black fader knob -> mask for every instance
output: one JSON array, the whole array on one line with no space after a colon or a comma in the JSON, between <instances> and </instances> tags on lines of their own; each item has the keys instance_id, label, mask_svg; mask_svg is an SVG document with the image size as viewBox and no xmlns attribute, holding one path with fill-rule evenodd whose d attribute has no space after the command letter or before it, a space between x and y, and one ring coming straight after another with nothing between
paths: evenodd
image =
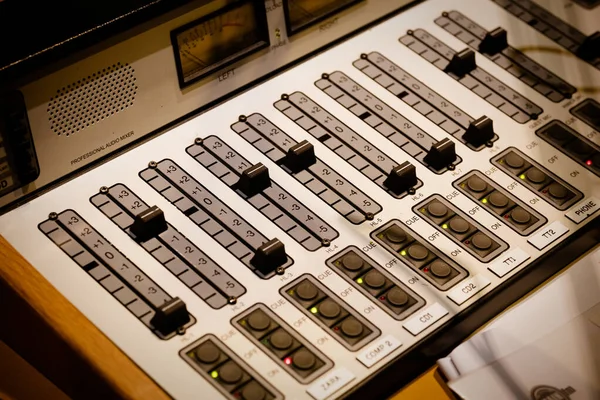
<instances>
[{"instance_id":1,"label":"black fader knob","mask_svg":"<svg viewBox=\"0 0 600 400\"><path fill-rule=\"evenodd\" d=\"M454 74L461 78L472 71L477 67L475 60L475 53L469 49L465 49L461 51L456 53L455 53L449 64L448 64L444 70L445 72Z\"/></svg>"},{"instance_id":2,"label":"black fader knob","mask_svg":"<svg viewBox=\"0 0 600 400\"><path fill-rule=\"evenodd\" d=\"M577 55L583 59L589 61L593 60L600 57L600 31L597 31L586 38L577 50Z\"/></svg>"},{"instance_id":3,"label":"black fader knob","mask_svg":"<svg viewBox=\"0 0 600 400\"><path fill-rule=\"evenodd\" d=\"M487 33L484 38L479 45L479 52L491 55L495 55L503 50L508 47L507 36L507 32L503 29L499 27Z\"/></svg>"},{"instance_id":4,"label":"black fader knob","mask_svg":"<svg viewBox=\"0 0 600 400\"><path fill-rule=\"evenodd\" d=\"M462 137L467 143L475 147L479 147L489 142L494 138L495 134L493 128L493 122L488 116L483 116L478 119L474 121L472 121Z\"/></svg>"},{"instance_id":5,"label":"black fader knob","mask_svg":"<svg viewBox=\"0 0 600 400\"><path fill-rule=\"evenodd\" d=\"M177 297L175 297L158 308L154 316L149 323L163 335L168 335L178 330L191 320L185 304L182 300Z\"/></svg>"},{"instance_id":6,"label":"black fader knob","mask_svg":"<svg viewBox=\"0 0 600 400\"><path fill-rule=\"evenodd\" d=\"M440 170L447 167L451 165L455 162L457 157L454 142L446 138L438 142L433 145L430 150L424 158L424 162L436 170Z\"/></svg>"},{"instance_id":7,"label":"black fader knob","mask_svg":"<svg viewBox=\"0 0 600 400\"><path fill-rule=\"evenodd\" d=\"M156 206L153 206L143 211L136 216L133 223L130 228L131 232L135 235L136 239L140 241L144 241L157 236L161 233L167 230L168 227L162 210Z\"/></svg>"},{"instance_id":8,"label":"black fader knob","mask_svg":"<svg viewBox=\"0 0 600 400\"><path fill-rule=\"evenodd\" d=\"M384 182L385 186L396 195L407 192L407 191L418 184L415 167L409 162L407 161L393 168Z\"/></svg>"},{"instance_id":9,"label":"black fader knob","mask_svg":"<svg viewBox=\"0 0 600 400\"><path fill-rule=\"evenodd\" d=\"M291 173L296 173L306 169L312 165L316 163L316 158L314 148L312 144L305 140L289 148L284 160L285 165L293 172Z\"/></svg>"},{"instance_id":10,"label":"black fader knob","mask_svg":"<svg viewBox=\"0 0 600 400\"><path fill-rule=\"evenodd\" d=\"M271 186L271 180L269 174L268 168L261 163L253 165L242 172L239 180L236 185L236 188L243 192L246 196L251 197L258 193L259 193Z\"/></svg>"},{"instance_id":11,"label":"black fader knob","mask_svg":"<svg viewBox=\"0 0 600 400\"><path fill-rule=\"evenodd\" d=\"M287 256L284 244L279 239L275 238L259 246L250 262L257 270L266 275L274 271L287 262Z\"/></svg>"}]
</instances>

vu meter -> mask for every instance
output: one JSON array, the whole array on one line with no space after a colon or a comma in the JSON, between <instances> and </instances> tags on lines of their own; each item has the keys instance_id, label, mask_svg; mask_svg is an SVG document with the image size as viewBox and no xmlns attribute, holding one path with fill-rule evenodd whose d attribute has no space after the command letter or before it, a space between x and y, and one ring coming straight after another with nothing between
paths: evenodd
<instances>
[{"instance_id":1,"label":"vu meter","mask_svg":"<svg viewBox=\"0 0 600 400\"><path fill-rule=\"evenodd\" d=\"M229 65L269 45L269 38L264 5L262 1L251 1L236 2L174 30L171 34L180 86L184 87L219 69Z\"/></svg>"},{"instance_id":2,"label":"vu meter","mask_svg":"<svg viewBox=\"0 0 600 400\"><path fill-rule=\"evenodd\" d=\"M360 2L361 0L284 0L283 2L287 28L289 35L296 33L325 18L353 4Z\"/></svg>"}]
</instances>

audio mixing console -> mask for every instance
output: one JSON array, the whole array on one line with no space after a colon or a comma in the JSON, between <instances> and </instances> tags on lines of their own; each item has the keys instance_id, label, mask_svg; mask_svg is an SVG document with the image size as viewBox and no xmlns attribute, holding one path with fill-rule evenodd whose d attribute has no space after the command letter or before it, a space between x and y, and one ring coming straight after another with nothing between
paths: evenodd
<instances>
[{"instance_id":1,"label":"audio mixing console","mask_svg":"<svg viewBox=\"0 0 600 400\"><path fill-rule=\"evenodd\" d=\"M420 373L485 322L588 248L578 241L598 225L600 202L600 51L599 1L501 0L428 0L415 3L239 94L17 206L8 207L0 217L0 233L75 306L147 374L173 398L281 399L376 398L387 396Z\"/></svg>"}]
</instances>

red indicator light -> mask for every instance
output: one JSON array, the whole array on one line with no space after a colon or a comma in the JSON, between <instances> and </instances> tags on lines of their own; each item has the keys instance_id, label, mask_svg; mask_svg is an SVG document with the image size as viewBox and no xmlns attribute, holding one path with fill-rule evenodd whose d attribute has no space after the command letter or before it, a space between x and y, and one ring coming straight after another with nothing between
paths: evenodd
<instances>
[{"instance_id":1,"label":"red indicator light","mask_svg":"<svg viewBox=\"0 0 600 400\"><path fill-rule=\"evenodd\" d=\"M291 357L287 357L284 359L284 363L287 365L290 365L292 363L292 359Z\"/></svg>"},{"instance_id":2,"label":"red indicator light","mask_svg":"<svg viewBox=\"0 0 600 400\"><path fill-rule=\"evenodd\" d=\"M592 160L588 160L585 162L587 166L592 166L593 162L592 164Z\"/></svg>"},{"instance_id":3,"label":"red indicator light","mask_svg":"<svg viewBox=\"0 0 600 400\"><path fill-rule=\"evenodd\" d=\"M386 297L384 296L380 296L380 298L378 298L382 301L385 301Z\"/></svg>"}]
</instances>

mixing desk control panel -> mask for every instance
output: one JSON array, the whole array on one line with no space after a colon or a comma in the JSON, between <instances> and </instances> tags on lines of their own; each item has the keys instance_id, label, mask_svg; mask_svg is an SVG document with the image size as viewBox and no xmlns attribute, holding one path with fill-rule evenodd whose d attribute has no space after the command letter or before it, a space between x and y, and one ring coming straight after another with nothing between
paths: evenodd
<instances>
[{"instance_id":1,"label":"mixing desk control panel","mask_svg":"<svg viewBox=\"0 0 600 400\"><path fill-rule=\"evenodd\" d=\"M434 361L506 306L492 301L497 293L509 293L514 284L576 242L596 224L600 202L600 39L596 24L600 15L598 1L503 0L428 0L417 3L204 112L0 216L0 233L50 282L173 398L216 398L262 400L387 396ZM512 301L526 293L514 290ZM467 320L469 328L454 330Z\"/></svg>"}]
</instances>

